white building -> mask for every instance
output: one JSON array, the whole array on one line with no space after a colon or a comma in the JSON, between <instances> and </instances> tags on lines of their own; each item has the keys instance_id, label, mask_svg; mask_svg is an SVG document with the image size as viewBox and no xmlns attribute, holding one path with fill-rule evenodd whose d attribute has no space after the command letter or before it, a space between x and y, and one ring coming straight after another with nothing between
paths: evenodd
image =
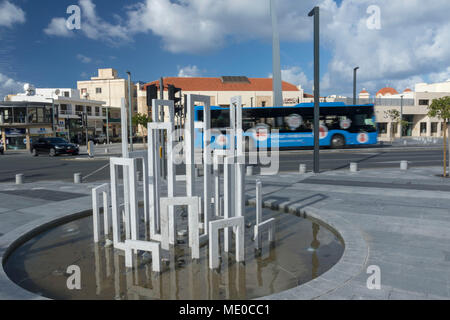
<instances>
[{"instance_id":1,"label":"white building","mask_svg":"<svg viewBox=\"0 0 450 320\"><path fill-rule=\"evenodd\" d=\"M7 96L4 103L2 103L2 110L4 119L8 119L7 124L16 128L23 132L25 137L50 136L57 136L65 138L72 142L81 143L85 141L86 128L81 128L81 116L87 115L88 123L87 122L88 135L95 136L105 131L106 109L102 106L106 103L102 101L89 100L81 98L78 90L67 88L35 88L27 84L24 88L26 92ZM49 109L52 116L51 122L40 123L37 128L31 120L40 109L33 109L29 107L31 104L44 107L44 109ZM24 144L16 147L21 148L29 147L28 143L23 138ZM20 106L20 108L14 106Z\"/></svg>"},{"instance_id":2,"label":"white building","mask_svg":"<svg viewBox=\"0 0 450 320\"><path fill-rule=\"evenodd\" d=\"M390 87L383 88L376 93L374 98L370 98L370 94L364 89L359 95L359 103L374 103L378 125L380 132L380 140L392 140L393 138L406 137L418 138L422 137L426 138L443 136L443 120L441 119L428 117L429 107L434 99L440 98L446 96L450 96L450 81L432 84L420 83L415 85L415 91L408 88L400 93L395 89ZM400 135L400 124L394 125L393 121L386 113L391 110L396 110L403 115L403 119L407 121L407 125L403 127L402 135Z\"/></svg>"}]
</instances>

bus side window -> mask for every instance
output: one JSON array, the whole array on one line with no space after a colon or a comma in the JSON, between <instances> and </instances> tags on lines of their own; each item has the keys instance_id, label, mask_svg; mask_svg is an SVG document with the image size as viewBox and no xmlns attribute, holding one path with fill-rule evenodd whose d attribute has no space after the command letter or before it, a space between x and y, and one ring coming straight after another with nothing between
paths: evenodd
<instances>
[{"instance_id":1,"label":"bus side window","mask_svg":"<svg viewBox=\"0 0 450 320\"><path fill-rule=\"evenodd\" d=\"M197 120L195 121L202 122L203 122L203 110L198 110L197 113Z\"/></svg>"}]
</instances>

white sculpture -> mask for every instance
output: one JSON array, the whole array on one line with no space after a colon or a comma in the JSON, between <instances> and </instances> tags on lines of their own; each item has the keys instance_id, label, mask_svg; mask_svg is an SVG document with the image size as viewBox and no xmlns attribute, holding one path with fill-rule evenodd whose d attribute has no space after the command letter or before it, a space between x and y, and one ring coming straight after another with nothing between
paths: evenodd
<instances>
[{"instance_id":1,"label":"white sculpture","mask_svg":"<svg viewBox=\"0 0 450 320\"><path fill-rule=\"evenodd\" d=\"M262 248L262 233L268 230L269 243L272 243L275 239L274 240L275 222L274 218L268 220L264 222L262 220L262 183L258 180L256 183L256 223L254 227L254 234L255 248L258 250Z\"/></svg>"},{"instance_id":2,"label":"white sculpture","mask_svg":"<svg viewBox=\"0 0 450 320\"><path fill-rule=\"evenodd\" d=\"M133 256L132 258L133 251L139 251L137 250L149 252L152 254L152 268L154 272L160 272L161 270L160 262L161 252L161 247L160 243L149 241L125 240L125 266L129 268L133 268Z\"/></svg>"},{"instance_id":3,"label":"white sculpture","mask_svg":"<svg viewBox=\"0 0 450 320\"><path fill-rule=\"evenodd\" d=\"M98 199L101 196L103 196L103 205L104 227L104 234L109 235L111 216L109 205L110 191L109 184L104 184L100 186L92 189L93 214L93 224L94 242L98 244L100 237L100 220L99 209L100 207Z\"/></svg>"},{"instance_id":4,"label":"white sculpture","mask_svg":"<svg viewBox=\"0 0 450 320\"><path fill-rule=\"evenodd\" d=\"M173 146L175 129L174 108L174 101L154 100L152 111L154 122L148 124L148 150L128 152L126 124L122 131L122 158L111 158L111 190L113 241L114 248L125 251L126 267L133 267L133 252L146 251L152 253L152 269L156 272L161 272L161 250L171 250L170 245L176 245L177 221L175 214L175 206L188 206L189 246L191 250L192 259L200 259L200 244L209 241L209 267L213 269L219 267L219 248L218 244L219 230L224 229L224 251L229 253L231 240L231 230L235 231L236 261L241 262L245 259L244 245L245 219L245 161L244 138L242 127L242 105L240 97L232 97L230 108L230 120L231 128L227 129L229 148L224 150L211 150L211 119L210 96L189 95L187 100L184 142L184 151L186 170L186 197L176 196L175 191L176 172L174 163ZM104 221L106 235L109 228L109 184L92 189L94 216L94 241L98 242L100 237L99 210L98 197L103 194L105 216ZM203 129L203 197L196 197L195 192L195 152L194 145L195 129ZM262 223L262 204L261 183L257 182L257 196L256 222L254 233L257 248L261 248L261 235L265 230L269 231L269 240L274 241L274 218ZM139 227L137 185L137 159L142 159L144 212L144 223L150 230L150 241L140 240ZM167 197L161 197L161 168L162 162L161 145L163 136L167 136ZM204 104L202 124L194 121L195 102ZM119 168L123 168L123 203L119 203L119 182L118 178ZM167 105L169 111L168 121L164 122L161 110ZM221 196L221 188L220 169L223 164L223 196ZM199 222L199 214L203 211L204 215L203 224ZM122 238L122 224L125 229L125 239ZM200 225L204 227L205 233L200 235ZM212 163L214 167L214 181L211 174ZM126 116L126 112L122 112L122 116Z\"/></svg>"},{"instance_id":5,"label":"white sculpture","mask_svg":"<svg viewBox=\"0 0 450 320\"><path fill-rule=\"evenodd\" d=\"M244 217L236 217L232 218L213 221L209 223L209 269L215 269L219 267L219 230L229 228L236 227L236 236L235 240L236 246L236 262L243 262L245 258L244 245L244 234L245 222Z\"/></svg>"},{"instance_id":6,"label":"white sculpture","mask_svg":"<svg viewBox=\"0 0 450 320\"><path fill-rule=\"evenodd\" d=\"M129 182L128 185L128 192L125 192L126 186L124 186L125 209L126 211L127 203L129 204L130 216L125 219L124 223L126 230L130 230L130 234L126 233L126 239L138 240L139 235L138 206L136 176L136 159L122 158L110 158L111 189L113 235L114 248L125 250L124 243L121 239L121 221L119 212L118 183L118 167L124 167L124 178L126 173L128 173Z\"/></svg>"}]
</instances>

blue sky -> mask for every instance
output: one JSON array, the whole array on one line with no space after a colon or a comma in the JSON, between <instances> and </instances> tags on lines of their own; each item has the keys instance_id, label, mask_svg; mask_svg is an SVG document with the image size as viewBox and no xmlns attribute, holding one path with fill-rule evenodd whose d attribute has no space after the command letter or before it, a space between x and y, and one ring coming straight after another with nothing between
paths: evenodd
<instances>
[{"instance_id":1,"label":"blue sky","mask_svg":"<svg viewBox=\"0 0 450 320\"><path fill-rule=\"evenodd\" d=\"M10 93L27 81L38 87L76 87L76 81L87 79L96 73L97 68L113 67L124 77L127 70L131 70L134 80L151 81L163 76L198 76L245 75L251 77L267 77L272 73L270 25L268 0L145 0L120 1L92 0L0 0L0 38L0 94ZM351 94L352 67L360 65L360 86L368 89L372 94L385 85L391 85L401 90L423 81L443 81L450 77L450 46L442 39L448 39L450 27L447 17L440 13L450 11L448 1L434 0L430 8L423 8L417 0L342 1L324 0L277 0L281 42L281 61L284 80L302 85L308 93L312 91L313 68L312 18L306 17L309 10L317 3L321 8L321 69L322 95L335 94ZM67 7L73 4L81 6L81 30L68 31L61 22L68 18ZM381 26L375 29L367 27L367 20L373 15L369 9L373 2L378 3ZM423 13L414 19L420 9Z\"/></svg>"}]
</instances>

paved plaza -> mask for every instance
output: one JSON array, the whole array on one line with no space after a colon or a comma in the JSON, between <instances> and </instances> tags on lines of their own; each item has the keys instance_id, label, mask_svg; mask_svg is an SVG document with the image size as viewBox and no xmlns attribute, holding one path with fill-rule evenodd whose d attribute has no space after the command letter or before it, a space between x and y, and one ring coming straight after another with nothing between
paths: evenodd
<instances>
[{"instance_id":1,"label":"paved plaza","mask_svg":"<svg viewBox=\"0 0 450 320\"><path fill-rule=\"evenodd\" d=\"M336 230L345 241L345 250L342 258L333 268L311 282L263 299L450 299L450 291L450 180L437 177L442 168L412 168L406 172L399 169L374 169L351 173L346 170L328 172L318 175L309 173L304 175L297 174L247 177L246 190L248 204L255 204L255 183L257 179L262 181L265 207L303 215L320 221ZM43 181L20 185L0 184L0 256L5 257L10 249L21 243L16 241L31 232L35 234L56 220L86 216L92 208L91 189L103 182L76 185L68 182ZM41 299L25 291L8 279L2 268L0 272L0 299ZM369 266L378 266L381 272L381 289L368 289L367 281L370 276L367 272ZM177 182L177 189L184 190L184 182Z\"/></svg>"}]
</instances>

